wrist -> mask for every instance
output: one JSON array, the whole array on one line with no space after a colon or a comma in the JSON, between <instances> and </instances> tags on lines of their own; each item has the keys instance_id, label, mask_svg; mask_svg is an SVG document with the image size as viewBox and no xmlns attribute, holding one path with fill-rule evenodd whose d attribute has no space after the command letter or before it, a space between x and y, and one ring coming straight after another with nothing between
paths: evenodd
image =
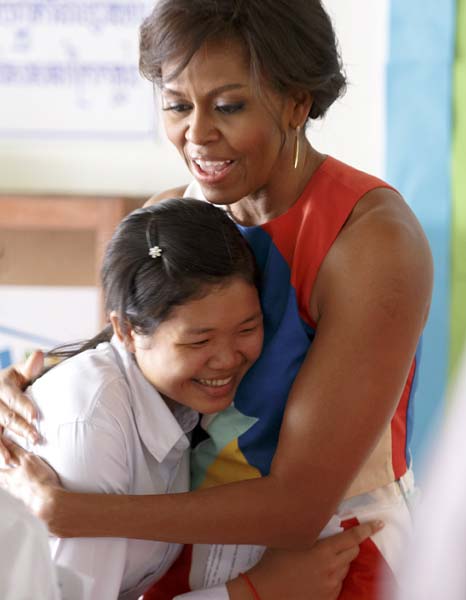
<instances>
[{"instance_id":1,"label":"wrist","mask_svg":"<svg viewBox=\"0 0 466 600\"><path fill-rule=\"evenodd\" d=\"M251 597L254 600L261 600L261 598L255 585L252 581L248 574L244 573L240 573L239 576L245 585L248 589Z\"/></svg>"},{"instance_id":2,"label":"wrist","mask_svg":"<svg viewBox=\"0 0 466 600\"><path fill-rule=\"evenodd\" d=\"M228 581L226 585L230 600L261 600L262 596L259 595L256 583L252 581L248 574L244 573L240 573L235 579Z\"/></svg>"},{"instance_id":3,"label":"wrist","mask_svg":"<svg viewBox=\"0 0 466 600\"><path fill-rule=\"evenodd\" d=\"M33 508L34 513L45 523L52 534L58 537L64 537L63 533L60 526L60 510L65 501L66 491L62 488L56 485L48 484L38 484L35 500L35 505Z\"/></svg>"}]
</instances>

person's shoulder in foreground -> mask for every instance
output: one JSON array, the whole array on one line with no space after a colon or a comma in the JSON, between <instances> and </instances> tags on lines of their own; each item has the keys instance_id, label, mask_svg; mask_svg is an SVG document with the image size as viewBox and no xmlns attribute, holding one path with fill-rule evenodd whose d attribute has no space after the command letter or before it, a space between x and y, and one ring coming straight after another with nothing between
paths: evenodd
<instances>
[{"instance_id":1,"label":"person's shoulder in foreground","mask_svg":"<svg viewBox=\"0 0 466 600\"><path fill-rule=\"evenodd\" d=\"M8 493L0 488L0 511L2 516L0 523L0 596L3 600L16 600L20 598L34 598L38 600L58 600L59 596L56 578L49 551L47 530L43 523L33 516L21 501L14 498Z\"/></svg>"}]
</instances>

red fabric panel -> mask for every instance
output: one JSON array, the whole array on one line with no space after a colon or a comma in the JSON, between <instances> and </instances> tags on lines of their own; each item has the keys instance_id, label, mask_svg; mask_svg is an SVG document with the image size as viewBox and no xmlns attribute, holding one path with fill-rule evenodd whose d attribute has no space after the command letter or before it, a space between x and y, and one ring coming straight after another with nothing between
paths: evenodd
<instances>
[{"instance_id":1,"label":"red fabric panel","mask_svg":"<svg viewBox=\"0 0 466 600\"><path fill-rule=\"evenodd\" d=\"M309 303L313 286L322 262L359 199L371 190L381 187L392 188L379 179L348 166L329 156L318 168L308 183L300 197L287 212L261 226L272 238L275 245L291 269L291 283L296 291L301 318L315 329L315 325L309 314Z\"/></svg>"},{"instance_id":2,"label":"red fabric panel","mask_svg":"<svg viewBox=\"0 0 466 600\"><path fill-rule=\"evenodd\" d=\"M177 595L191 591L189 584L189 576L192 554L192 545L185 545L179 557L165 575L148 590L143 596L143 600L171 600Z\"/></svg>"},{"instance_id":3,"label":"red fabric panel","mask_svg":"<svg viewBox=\"0 0 466 600\"><path fill-rule=\"evenodd\" d=\"M407 414L413 381L416 368L416 360L414 360L411 366L406 385L405 385L401 399L391 423L392 457L392 462L395 480L399 479L405 474L409 467L406 461L407 429Z\"/></svg>"},{"instance_id":4,"label":"red fabric panel","mask_svg":"<svg viewBox=\"0 0 466 600\"><path fill-rule=\"evenodd\" d=\"M367 539L360 546L360 551L357 557L352 563L349 571L343 583L343 586L339 596L339 600L379 600L383 597L382 590L394 590L396 587L396 583L393 573L378 549L371 539ZM359 521L355 518L342 521L341 525L345 530L359 524Z\"/></svg>"}]
</instances>

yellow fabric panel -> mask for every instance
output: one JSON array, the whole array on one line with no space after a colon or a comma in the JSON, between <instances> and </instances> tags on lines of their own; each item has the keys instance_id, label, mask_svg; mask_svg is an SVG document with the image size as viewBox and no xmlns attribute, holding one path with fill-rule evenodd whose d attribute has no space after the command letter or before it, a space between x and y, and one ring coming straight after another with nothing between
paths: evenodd
<instances>
[{"instance_id":1,"label":"yellow fabric panel","mask_svg":"<svg viewBox=\"0 0 466 600\"><path fill-rule=\"evenodd\" d=\"M260 471L249 464L238 446L238 440L235 439L222 449L222 450L213 464L209 466L205 478L199 487L201 489L207 488L227 483L243 480L256 478L261 476Z\"/></svg>"}]
</instances>

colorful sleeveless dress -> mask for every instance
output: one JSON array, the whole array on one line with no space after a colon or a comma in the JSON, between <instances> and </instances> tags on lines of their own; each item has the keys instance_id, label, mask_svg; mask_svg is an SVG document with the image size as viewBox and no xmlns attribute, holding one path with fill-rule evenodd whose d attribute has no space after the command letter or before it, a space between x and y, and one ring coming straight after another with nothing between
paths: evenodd
<instances>
[{"instance_id":1,"label":"colorful sleeveless dress","mask_svg":"<svg viewBox=\"0 0 466 600\"><path fill-rule=\"evenodd\" d=\"M239 228L252 247L262 275L261 300L264 316L265 339L262 355L241 382L233 405L217 415L203 418L203 427L209 436L192 449L192 489L203 488L267 475L275 452L287 398L295 378L314 339L317 327L309 313L310 298L320 266L358 201L372 189L389 186L380 180L328 156L313 175L299 199L288 211L264 225ZM390 580L396 570L396 562L404 532L411 527L407 501L414 488L410 467L409 440L412 424L412 400L416 384L418 354L413 362L400 402L389 426L348 490L338 510L326 528L324 534L335 533L357 522L381 517L387 526L373 538L365 542L346 579L340 598L370 600L377 598L381 566L385 566L384 576ZM213 545L186 547L177 567L160 585L158 593L145 597L164 600L189 589L219 585L225 581L225 572L231 577L253 565L263 553L261 547ZM200 197L195 184L188 187L185 196ZM176 593L169 580L181 585ZM167 594L162 590L168 582Z\"/></svg>"}]
</instances>

